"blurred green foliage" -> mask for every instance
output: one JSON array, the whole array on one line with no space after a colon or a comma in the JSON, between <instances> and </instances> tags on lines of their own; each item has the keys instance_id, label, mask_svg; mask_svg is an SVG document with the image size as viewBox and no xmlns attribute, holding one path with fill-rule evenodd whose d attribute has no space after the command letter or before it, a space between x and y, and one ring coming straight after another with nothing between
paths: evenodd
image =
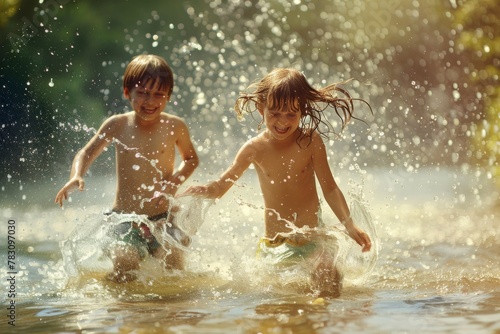
<instances>
[{"instance_id":1,"label":"blurred green foliage","mask_svg":"<svg viewBox=\"0 0 500 334\"><path fill-rule=\"evenodd\" d=\"M491 166L492 172L496 182L500 187L500 87L499 83L500 73L500 7L497 0L470 0L464 2L461 7L457 10L455 22L460 32L458 42L468 56L471 63L467 65L469 69L468 74L473 85L478 88L478 99L484 109L484 117L478 124L478 129L474 143L480 156L487 165Z\"/></svg>"},{"instance_id":2,"label":"blurred green foliage","mask_svg":"<svg viewBox=\"0 0 500 334\"><path fill-rule=\"evenodd\" d=\"M1 158L3 174L35 180L42 175L53 175L53 169L65 166L64 174L69 167L72 157L90 136L82 127L98 127L102 120L110 114L123 111L128 104L121 97L121 77L125 64L133 55L144 52L156 52L168 58L165 50L158 50L143 44L145 33L138 35L142 25L147 32L158 30L169 30L168 39L177 40L189 32L189 25L182 29L168 29L168 25L176 26L188 20L182 1L165 2L158 6L156 1L142 1L136 4L128 1L115 2L52 0L47 1L28 0L19 2L9 2L9 14L15 8L15 14L4 20L0 31L1 63L0 88L2 138L4 153ZM162 10L161 20L156 18L152 8Z\"/></svg>"},{"instance_id":3,"label":"blurred green foliage","mask_svg":"<svg viewBox=\"0 0 500 334\"><path fill-rule=\"evenodd\" d=\"M472 166L481 163L498 170L498 125L499 10L495 0L437 1L310 1L258 0L236 1L208 0L170 1L24 0L0 0L2 15L0 23L0 95L3 153L0 158L3 175L26 180L66 177L74 154L89 138L105 117L128 109L128 103L122 98L121 81L124 68L132 56L142 53L156 53L165 57L172 65L177 80L169 111L186 118L198 149L215 163L226 164L233 151L257 127L250 121L248 126L237 124L232 109L236 94L275 65L299 67L316 86L353 78L350 88L357 96L368 99L375 111L370 128L348 134L351 139L335 145L335 151L348 163L356 160L359 154L372 165L417 169L421 166L444 165Z\"/></svg>"}]
</instances>

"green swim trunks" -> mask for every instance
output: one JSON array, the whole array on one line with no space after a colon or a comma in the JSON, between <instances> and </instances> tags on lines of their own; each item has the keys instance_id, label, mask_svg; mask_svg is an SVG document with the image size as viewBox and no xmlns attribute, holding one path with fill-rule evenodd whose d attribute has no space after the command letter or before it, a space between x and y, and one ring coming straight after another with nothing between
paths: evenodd
<instances>
[{"instance_id":1,"label":"green swim trunks","mask_svg":"<svg viewBox=\"0 0 500 334\"><path fill-rule=\"evenodd\" d=\"M138 251L141 258L145 257L147 253L154 254L157 249L162 246L152 234L149 228L146 224L133 222L123 222L118 224L112 228L111 232L115 240L125 243L136 248ZM167 211L166 213L148 218L152 221L156 221L160 219L167 219L169 214Z\"/></svg>"},{"instance_id":2,"label":"green swim trunks","mask_svg":"<svg viewBox=\"0 0 500 334\"><path fill-rule=\"evenodd\" d=\"M164 213L146 218L150 222L155 222L161 220L165 220L165 222L162 226L162 235L165 231L165 236L170 239L161 240L161 244L152 233L148 225L140 219L136 222L134 217L129 218L125 218L119 223L113 226L110 231L112 236L117 242L135 247L138 251L141 258L144 258L148 253L152 255L155 253L158 248L163 247L162 244L169 243L170 245L178 248L187 247L191 244L191 238L181 229L169 219L169 212ZM105 215L117 214L120 215L121 213L113 211Z\"/></svg>"},{"instance_id":3,"label":"green swim trunks","mask_svg":"<svg viewBox=\"0 0 500 334\"><path fill-rule=\"evenodd\" d=\"M265 238L262 238L259 242L257 250L257 256L270 259L275 264L290 264L305 260L315 253L318 248L318 243L313 241L308 241L304 243L298 244L293 243L293 241L287 238L280 238L278 241Z\"/></svg>"},{"instance_id":4,"label":"green swim trunks","mask_svg":"<svg viewBox=\"0 0 500 334\"><path fill-rule=\"evenodd\" d=\"M141 258L144 258L146 255L146 250L149 254L153 254L161 245L151 233L148 227L143 224L139 225L133 222L124 222L117 225L113 228L112 233L114 237L117 241L121 241L127 244L136 248L139 252Z\"/></svg>"}]
</instances>

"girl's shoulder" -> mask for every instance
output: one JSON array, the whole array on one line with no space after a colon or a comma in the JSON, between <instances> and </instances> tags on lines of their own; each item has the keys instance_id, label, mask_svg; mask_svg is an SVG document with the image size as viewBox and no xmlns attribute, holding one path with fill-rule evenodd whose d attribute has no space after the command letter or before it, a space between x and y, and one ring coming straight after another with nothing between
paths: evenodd
<instances>
[{"instance_id":1,"label":"girl's shoulder","mask_svg":"<svg viewBox=\"0 0 500 334\"><path fill-rule=\"evenodd\" d=\"M298 130L300 131L298 135L298 143L302 148L316 145L323 143L323 139L320 134L317 130L299 128Z\"/></svg>"}]
</instances>

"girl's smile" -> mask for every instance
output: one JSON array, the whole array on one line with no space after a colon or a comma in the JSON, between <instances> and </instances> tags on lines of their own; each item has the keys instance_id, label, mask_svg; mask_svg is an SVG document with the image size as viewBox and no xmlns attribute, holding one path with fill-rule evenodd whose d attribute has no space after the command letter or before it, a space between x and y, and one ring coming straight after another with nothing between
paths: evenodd
<instances>
[{"instance_id":1,"label":"girl's smile","mask_svg":"<svg viewBox=\"0 0 500 334\"><path fill-rule=\"evenodd\" d=\"M272 136L276 139L282 140L287 138L296 131L300 124L301 115L300 112L290 111L286 110L282 111L269 110L266 106L263 111L264 121L267 128Z\"/></svg>"}]
</instances>

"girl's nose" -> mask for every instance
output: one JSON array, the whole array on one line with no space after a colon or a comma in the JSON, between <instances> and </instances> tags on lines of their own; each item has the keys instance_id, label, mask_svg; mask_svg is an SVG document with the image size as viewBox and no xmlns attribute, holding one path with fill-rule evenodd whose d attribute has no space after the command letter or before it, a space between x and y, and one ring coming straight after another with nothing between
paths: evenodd
<instances>
[{"instance_id":1,"label":"girl's nose","mask_svg":"<svg viewBox=\"0 0 500 334\"><path fill-rule=\"evenodd\" d=\"M279 115L278 119L278 123L283 124L287 124L287 119L285 115Z\"/></svg>"}]
</instances>

